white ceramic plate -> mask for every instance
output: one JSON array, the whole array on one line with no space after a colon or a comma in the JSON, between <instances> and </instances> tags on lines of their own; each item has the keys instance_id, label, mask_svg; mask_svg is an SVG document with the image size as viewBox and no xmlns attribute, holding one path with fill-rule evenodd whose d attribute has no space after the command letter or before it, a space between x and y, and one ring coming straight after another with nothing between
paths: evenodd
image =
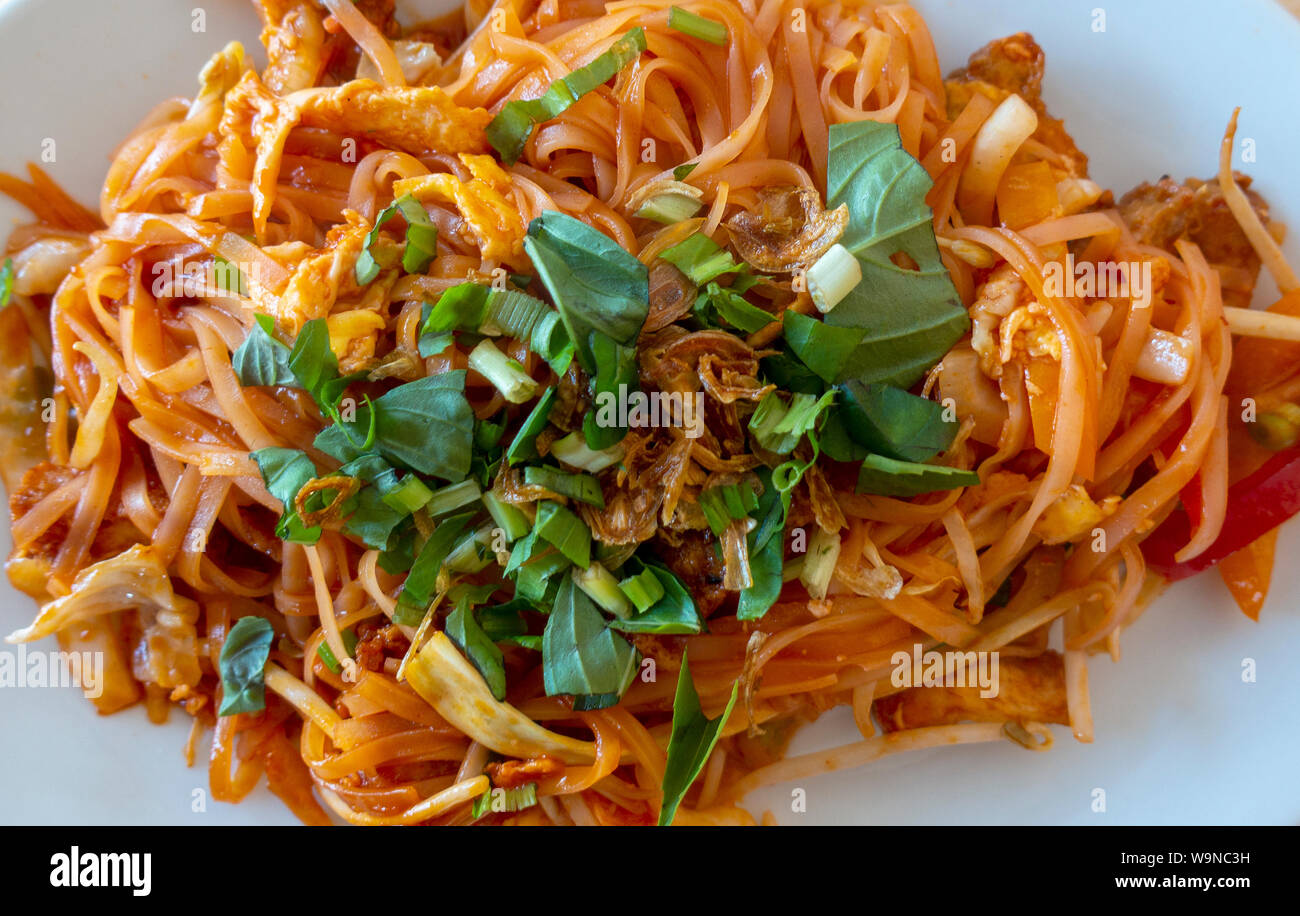
<instances>
[{"instance_id":1,"label":"white ceramic plate","mask_svg":"<svg viewBox=\"0 0 1300 916\"><path fill-rule=\"evenodd\" d=\"M1090 668L1097 743L1080 746L1061 729L1054 750L1040 755L1004 743L923 752L807 783L807 812L792 813L790 787L773 788L750 799L753 810L771 809L781 823L1038 824L1300 823L1300 784L1295 777L1300 728L1295 651L1300 645L1300 563L1300 526L1284 530L1271 597L1258 625L1243 618L1214 574L1172 588L1125 638L1122 664L1096 658ZM1219 0L1116 0L1105 5L1105 31L1095 31L1097 0L917 0L933 31L945 73L990 39L1027 29L1048 52L1046 100L1092 159L1093 178L1120 191L1144 179L1213 175L1220 136L1233 105L1244 105L1240 136L1255 139L1259 160L1248 168L1279 219L1300 226L1300 186L1294 106L1300 95L1300 25L1269 0L1236 0L1228 16ZM256 47L257 20L244 0L116 0L0 0L0 170L17 171L40 154L46 137L57 143L52 174L84 202L95 203L109 152L156 103L168 96L192 94L199 66L230 38ZM189 725L181 713L166 727L152 727L138 708L102 721L73 689L0 689L0 821L12 823L292 823L278 801L262 788L242 805L202 804L206 770L184 768L181 750ZM796 753L855 739L851 719L841 710L825 716L796 739ZM4 584L0 591L0 631L8 632L31 619L33 603ZM406 8L446 8L446 0L404 0ZM1245 659L1256 661L1256 683L1241 679ZM1096 788L1106 792L1106 812L1092 810ZM0 219L21 216L8 201L0 203ZM195 8L205 11L205 31L196 32ZM1291 242L1288 255L1300 264L1300 245Z\"/></svg>"}]
</instances>

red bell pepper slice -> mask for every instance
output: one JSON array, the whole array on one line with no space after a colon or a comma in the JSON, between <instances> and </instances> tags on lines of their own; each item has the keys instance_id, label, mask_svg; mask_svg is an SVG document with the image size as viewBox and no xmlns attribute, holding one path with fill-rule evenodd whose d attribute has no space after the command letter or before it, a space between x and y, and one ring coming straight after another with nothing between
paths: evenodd
<instances>
[{"instance_id":1,"label":"red bell pepper slice","mask_svg":"<svg viewBox=\"0 0 1300 916\"><path fill-rule=\"evenodd\" d=\"M1172 581L1177 581L1213 566L1225 557L1250 544L1258 538L1300 512L1300 445L1275 453L1261 468L1229 487L1226 516L1219 538L1202 554L1185 562L1179 562L1173 557L1191 538L1191 525L1187 512L1181 508L1175 510L1141 545L1149 569Z\"/></svg>"}]
</instances>

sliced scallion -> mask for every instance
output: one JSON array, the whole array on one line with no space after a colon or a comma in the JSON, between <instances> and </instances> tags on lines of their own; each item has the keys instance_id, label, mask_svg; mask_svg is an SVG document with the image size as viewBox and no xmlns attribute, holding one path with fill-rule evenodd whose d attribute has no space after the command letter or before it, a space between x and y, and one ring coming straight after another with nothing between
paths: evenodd
<instances>
[{"instance_id":1,"label":"sliced scallion","mask_svg":"<svg viewBox=\"0 0 1300 916\"><path fill-rule=\"evenodd\" d=\"M382 501L396 511L404 515L408 515L424 507L433 495L433 491L414 474L409 474L382 493Z\"/></svg>"},{"instance_id":2,"label":"sliced scallion","mask_svg":"<svg viewBox=\"0 0 1300 916\"><path fill-rule=\"evenodd\" d=\"M506 543L512 543L527 534L530 528L530 524L526 515L516 506L506 502L499 497L495 491L489 491L482 494L482 501L494 521L504 534Z\"/></svg>"},{"instance_id":3,"label":"sliced scallion","mask_svg":"<svg viewBox=\"0 0 1300 916\"><path fill-rule=\"evenodd\" d=\"M580 589L605 611L621 619L626 619L632 615L633 605L621 589L618 581L601 563L593 562L587 568L579 570L575 569L573 573L574 580Z\"/></svg>"},{"instance_id":4,"label":"sliced scallion","mask_svg":"<svg viewBox=\"0 0 1300 916\"><path fill-rule=\"evenodd\" d=\"M574 564L583 568L590 566L591 540L591 530L574 512L554 501L543 501L539 503L534 530L539 537L552 545Z\"/></svg>"},{"instance_id":5,"label":"sliced scallion","mask_svg":"<svg viewBox=\"0 0 1300 916\"><path fill-rule=\"evenodd\" d=\"M670 28L692 37L716 45L723 46L727 43L728 30L725 24L698 15L676 6L671 6L668 23Z\"/></svg>"},{"instance_id":6,"label":"sliced scallion","mask_svg":"<svg viewBox=\"0 0 1300 916\"><path fill-rule=\"evenodd\" d=\"M558 460L567 465L594 473L617 464L622 460L625 451L620 444L598 451L588 448L582 431L576 431L552 443L551 452Z\"/></svg>"},{"instance_id":7,"label":"sliced scallion","mask_svg":"<svg viewBox=\"0 0 1300 916\"><path fill-rule=\"evenodd\" d=\"M524 371L523 366L516 360L504 354L488 339L484 339L471 351L468 361L469 367L483 376L496 387L507 401L517 404L526 403L536 395L538 383Z\"/></svg>"},{"instance_id":8,"label":"sliced scallion","mask_svg":"<svg viewBox=\"0 0 1300 916\"><path fill-rule=\"evenodd\" d=\"M540 98L508 102L486 128L486 138L506 163L512 164L518 160L536 125L557 117L583 96L609 80L646 50L645 30L639 27L629 31L589 64L554 82Z\"/></svg>"},{"instance_id":9,"label":"sliced scallion","mask_svg":"<svg viewBox=\"0 0 1300 916\"><path fill-rule=\"evenodd\" d=\"M638 613L644 613L665 596L665 590L657 575L650 568L645 568L635 575L625 578L619 582L620 589L636 608Z\"/></svg>"},{"instance_id":10,"label":"sliced scallion","mask_svg":"<svg viewBox=\"0 0 1300 916\"><path fill-rule=\"evenodd\" d=\"M839 534L825 531L818 527L808 540L807 551L799 577L813 599L820 600L826 597L834 570L840 553L841 541Z\"/></svg>"},{"instance_id":11,"label":"sliced scallion","mask_svg":"<svg viewBox=\"0 0 1300 916\"><path fill-rule=\"evenodd\" d=\"M524 481L526 485L542 487L553 492L603 509L605 504L599 482L594 476L567 472L547 466L531 466L524 469Z\"/></svg>"},{"instance_id":12,"label":"sliced scallion","mask_svg":"<svg viewBox=\"0 0 1300 916\"><path fill-rule=\"evenodd\" d=\"M639 207L634 215L639 218L647 219L667 225L677 223L690 218L698 212L702 205L700 200L685 194L666 192L652 197Z\"/></svg>"},{"instance_id":13,"label":"sliced scallion","mask_svg":"<svg viewBox=\"0 0 1300 916\"><path fill-rule=\"evenodd\" d=\"M861 262L842 245L837 243L824 253L806 272L807 288L815 306L821 313L828 313L844 299L862 280Z\"/></svg>"},{"instance_id":14,"label":"sliced scallion","mask_svg":"<svg viewBox=\"0 0 1300 916\"><path fill-rule=\"evenodd\" d=\"M446 486L432 492L424 507L430 516L437 517L473 504L481 498L482 491L477 481L472 478Z\"/></svg>"}]
</instances>

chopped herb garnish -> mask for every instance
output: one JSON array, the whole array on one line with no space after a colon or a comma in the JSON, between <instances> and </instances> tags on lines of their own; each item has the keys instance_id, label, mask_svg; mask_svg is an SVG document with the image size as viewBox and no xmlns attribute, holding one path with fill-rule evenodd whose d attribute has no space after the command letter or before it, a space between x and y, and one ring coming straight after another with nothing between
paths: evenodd
<instances>
[{"instance_id":1,"label":"chopped herb garnish","mask_svg":"<svg viewBox=\"0 0 1300 916\"><path fill-rule=\"evenodd\" d=\"M546 695L621 695L637 672L638 653L629 643L610 628L610 624L593 602L568 576L563 576L543 636L543 676Z\"/></svg>"},{"instance_id":2,"label":"chopped herb garnish","mask_svg":"<svg viewBox=\"0 0 1300 916\"><path fill-rule=\"evenodd\" d=\"M256 616L246 616L239 619L226 635L219 657L219 670L222 686L222 701L218 710L219 716L258 712L265 708L265 686L264 671L274 633L271 625L266 619Z\"/></svg>"},{"instance_id":3,"label":"chopped herb garnish","mask_svg":"<svg viewBox=\"0 0 1300 916\"><path fill-rule=\"evenodd\" d=\"M727 704L721 716L712 720L704 716L699 697L690 674L687 654L684 650L674 701L672 726L663 781L663 799L658 821L659 827L671 824L681 801L702 770L718 741L737 699L739 688L739 680L734 684Z\"/></svg>"},{"instance_id":4,"label":"chopped herb garnish","mask_svg":"<svg viewBox=\"0 0 1300 916\"><path fill-rule=\"evenodd\" d=\"M727 43L728 31L725 24L699 15L673 5L670 10L668 23L669 27L691 37L716 45L723 46Z\"/></svg>"},{"instance_id":5,"label":"chopped herb garnish","mask_svg":"<svg viewBox=\"0 0 1300 916\"><path fill-rule=\"evenodd\" d=\"M487 127L486 134L489 142L507 164L512 164L519 159L536 125L557 117L580 98L608 81L646 50L646 38L642 28L636 27L614 42L610 49L585 66L554 82L542 96L535 99L509 101Z\"/></svg>"}]
</instances>

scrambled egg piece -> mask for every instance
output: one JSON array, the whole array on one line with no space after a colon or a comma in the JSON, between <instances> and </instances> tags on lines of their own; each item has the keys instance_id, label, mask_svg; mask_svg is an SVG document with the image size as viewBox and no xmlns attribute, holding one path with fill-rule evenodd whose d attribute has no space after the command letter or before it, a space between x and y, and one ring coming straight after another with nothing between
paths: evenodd
<instances>
[{"instance_id":1,"label":"scrambled egg piece","mask_svg":"<svg viewBox=\"0 0 1300 916\"><path fill-rule=\"evenodd\" d=\"M441 87L384 87L371 80L358 79L332 89L309 90L291 95L287 99L300 107L303 125L328 128L347 133L361 134L387 147L417 154L435 151L459 154L487 152L488 146L484 132L492 117L485 109L460 107Z\"/></svg>"},{"instance_id":2,"label":"scrambled egg piece","mask_svg":"<svg viewBox=\"0 0 1300 916\"><path fill-rule=\"evenodd\" d=\"M453 175L445 173L421 176L397 181L393 186L394 198L410 194L418 200L449 203L459 211L464 219L466 229L479 248L484 259L517 264L521 258L526 228L518 208L510 196L510 176L490 156L461 153L459 157L471 174L470 181L463 182Z\"/></svg>"},{"instance_id":3,"label":"scrambled egg piece","mask_svg":"<svg viewBox=\"0 0 1300 916\"><path fill-rule=\"evenodd\" d=\"M268 65L264 73L264 81L271 89L280 94L306 88L315 84L326 63L324 54L325 34L322 18L314 3L304 0L255 0L263 26L261 40L267 51Z\"/></svg>"},{"instance_id":4,"label":"scrambled egg piece","mask_svg":"<svg viewBox=\"0 0 1300 916\"><path fill-rule=\"evenodd\" d=\"M296 335L306 321L329 315L342 292L355 289L354 270L369 230L367 223L355 212L348 210L344 212L347 222L335 226L327 233L325 248L314 249L298 244L267 250L268 254L280 260L288 251L298 261L284 290L277 294L258 285L252 287L252 297L258 310L272 316L292 335Z\"/></svg>"},{"instance_id":5,"label":"scrambled egg piece","mask_svg":"<svg viewBox=\"0 0 1300 916\"><path fill-rule=\"evenodd\" d=\"M418 155L430 152L481 153L489 148L483 132L492 117L485 109L459 107L440 87L383 87L371 80L355 80L338 87L305 89L281 98L270 91L252 71L246 72L227 95L220 130L223 141L235 140L256 151L251 183L254 224L260 240L264 235L274 199L286 142L292 129L298 125L331 129L342 134L367 138L390 148Z\"/></svg>"},{"instance_id":6,"label":"scrambled egg piece","mask_svg":"<svg viewBox=\"0 0 1300 916\"><path fill-rule=\"evenodd\" d=\"M1031 357L1041 357L1059 361L1061 357L1061 346L1058 334L1046 316L1046 309L1036 300L1025 306L1018 307L1002 320L998 329L1000 363L1004 364L1016 358Z\"/></svg>"},{"instance_id":7,"label":"scrambled egg piece","mask_svg":"<svg viewBox=\"0 0 1300 916\"><path fill-rule=\"evenodd\" d=\"M1000 378L1004 364L1018 357L1035 356L1060 359L1061 349L1059 338L1046 317L1046 310L1034 297L1026 285L1009 265L1004 264L996 269L978 291L975 303L971 306L972 328L971 345L980 358L980 369L990 378Z\"/></svg>"},{"instance_id":8,"label":"scrambled egg piece","mask_svg":"<svg viewBox=\"0 0 1300 916\"><path fill-rule=\"evenodd\" d=\"M1109 496L1098 502L1093 501L1083 486L1075 484L1050 505L1032 529L1047 544L1051 545L1077 541L1088 536L1090 532L1116 511L1121 500L1120 496Z\"/></svg>"}]
</instances>

